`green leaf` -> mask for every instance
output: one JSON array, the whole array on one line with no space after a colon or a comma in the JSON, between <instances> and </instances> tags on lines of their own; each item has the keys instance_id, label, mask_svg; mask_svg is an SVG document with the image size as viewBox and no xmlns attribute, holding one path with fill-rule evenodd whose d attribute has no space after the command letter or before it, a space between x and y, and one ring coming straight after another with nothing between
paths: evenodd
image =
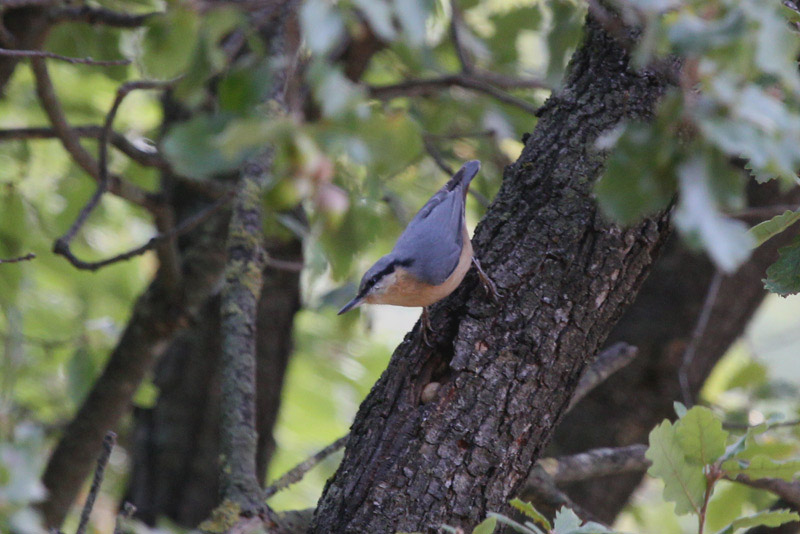
<instances>
[{"instance_id":1,"label":"green leaf","mask_svg":"<svg viewBox=\"0 0 800 534\"><path fill-rule=\"evenodd\" d=\"M425 0L394 0L395 11L397 15L408 43L413 46L418 47L423 45L426 37L426 22L428 13L429 3Z\"/></svg>"},{"instance_id":2,"label":"green leaf","mask_svg":"<svg viewBox=\"0 0 800 534\"><path fill-rule=\"evenodd\" d=\"M578 528L571 531L566 534L611 534L614 532L603 525L595 522L588 522Z\"/></svg>"},{"instance_id":3,"label":"green leaf","mask_svg":"<svg viewBox=\"0 0 800 534\"><path fill-rule=\"evenodd\" d=\"M767 278L763 280L766 289L771 292L784 296L792 295L800 292L800 235L797 235L790 245L779 249L779 259L769 267L766 272Z\"/></svg>"},{"instance_id":4,"label":"green leaf","mask_svg":"<svg viewBox=\"0 0 800 534\"><path fill-rule=\"evenodd\" d=\"M510 501L510 505L530 518L535 522L539 524L547 530L551 530L552 527L549 521L544 515L537 511L531 503L523 501L517 498L515 498Z\"/></svg>"},{"instance_id":5,"label":"green leaf","mask_svg":"<svg viewBox=\"0 0 800 534\"><path fill-rule=\"evenodd\" d=\"M196 45L200 23L197 13L190 9L174 7L162 15L151 17L147 20L146 27L142 43L142 52L141 63L149 75L156 78L165 79L172 78L186 71Z\"/></svg>"},{"instance_id":6,"label":"green leaf","mask_svg":"<svg viewBox=\"0 0 800 534\"><path fill-rule=\"evenodd\" d=\"M787 481L792 481L797 473L800 472L800 460L782 461L777 461L763 454L758 454L749 461L735 459L726 461L722 464L722 468L729 476L734 477L740 475L744 475L751 479L770 478L778 478Z\"/></svg>"},{"instance_id":7,"label":"green leaf","mask_svg":"<svg viewBox=\"0 0 800 534\"><path fill-rule=\"evenodd\" d=\"M164 153L175 171L182 175L199 179L212 177L213 175L236 169L253 150L251 147L234 154L223 152L217 145L216 138L225 128L228 123L228 118L224 116L213 116L202 114L196 114L191 120L177 125L169 131L162 144Z\"/></svg>"},{"instance_id":8,"label":"green leaf","mask_svg":"<svg viewBox=\"0 0 800 534\"><path fill-rule=\"evenodd\" d=\"M699 465L692 465L687 462L682 448L677 437L675 428L669 421L665 420L651 431L649 438L649 446L645 456L653 463L647 471L650 475L661 479L664 483L664 498L675 503L675 510L676 514L698 513L702 504L706 489L706 481L703 471L703 467Z\"/></svg>"},{"instance_id":9,"label":"green leaf","mask_svg":"<svg viewBox=\"0 0 800 534\"><path fill-rule=\"evenodd\" d=\"M627 125L624 129L609 133L598 141L599 148L615 147L608 160L604 174L596 184L595 189L601 209L615 220L622 224L630 224L649 214L665 209L673 199L676 187L674 176L674 166L677 153L674 141L663 135L653 125L637 124ZM612 139L619 134L618 140Z\"/></svg>"},{"instance_id":10,"label":"green leaf","mask_svg":"<svg viewBox=\"0 0 800 534\"><path fill-rule=\"evenodd\" d=\"M302 6L300 14L301 25L306 42L311 51L320 55L327 53L341 39L345 32L345 28L339 13L329 1L323 0L306 0Z\"/></svg>"},{"instance_id":11,"label":"green leaf","mask_svg":"<svg viewBox=\"0 0 800 534\"><path fill-rule=\"evenodd\" d=\"M800 521L800 515L796 512L784 509L779 510L772 510L764 511L748 516L737 519L716 534L732 534L739 529L756 527L757 526L776 527L792 521Z\"/></svg>"},{"instance_id":12,"label":"green leaf","mask_svg":"<svg viewBox=\"0 0 800 534\"><path fill-rule=\"evenodd\" d=\"M575 512L566 507L563 507L557 511L553 523L552 534L567 534L579 528L582 522Z\"/></svg>"},{"instance_id":13,"label":"green leaf","mask_svg":"<svg viewBox=\"0 0 800 534\"><path fill-rule=\"evenodd\" d=\"M718 200L714 194L710 164L710 156L706 154L696 156L678 167L678 172L680 187L680 202L675 214L675 223L682 231L698 238L713 261L725 272L731 272L749 257L754 240L747 232L747 228L742 222L725 217L718 210Z\"/></svg>"},{"instance_id":14,"label":"green leaf","mask_svg":"<svg viewBox=\"0 0 800 534\"><path fill-rule=\"evenodd\" d=\"M270 70L267 64L263 63L257 66L243 65L230 70L221 80L218 89L219 103L222 110L242 115L252 114L255 107L264 102L271 86Z\"/></svg>"},{"instance_id":15,"label":"green leaf","mask_svg":"<svg viewBox=\"0 0 800 534\"><path fill-rule=\"evenodd\" d=\"M673 407L676 414L679 418L681 418L685 416L688 411L688 410L684 404L678 401L674 401L673 403Z\"/></svg>"},{"instance_id":16,"label":"green leaf","mask_svg":"<svg viewBox=\"0 0 800 534\"><path fill-rule=\"evenodd\" d=\"M386 0L354 0L353 2L359 9L361 14L366 18L374 32L384 40L391 41L395 39L396 33L392 18L392 11L391 7Z\"/></svg>"},{"instance_id":17,"label":"green leaf","mask_svg":"<svg viewBox=\"0 0 800 534\"><path fill-rule=\"evenodd\" d=\"M722 429L722 421L710 410L701 406L695 406L686 413L675 425L675 431L677 439L687 458L698 462L702 465L710 465L725 453L728 433Z\"/></svg>"},{"instance_id":18,"label":"green leaf","mask_svg":"<svg viewBox=\"0 0 800 534\"><path fill-rule=\"evenodd\" d=\"M523 534L543 534L541 530L534 526L529 527L521 524L501 514L490 512L487 515L490 517L495 518L499 522L506 525L510 526L515 529L516 532Z\"/></svg>"},{"instance_id":19,"label":"green leaf","mask_svg":"<svg viewBox=\"0 0 800 534\"><path fill-rule=\"evenodd\" d=\"M473 529L472 534L492 534L495 530L497 523L497 519L494 517L489 517L483 521L479 524Z\"/></svg>"}]
</instances>

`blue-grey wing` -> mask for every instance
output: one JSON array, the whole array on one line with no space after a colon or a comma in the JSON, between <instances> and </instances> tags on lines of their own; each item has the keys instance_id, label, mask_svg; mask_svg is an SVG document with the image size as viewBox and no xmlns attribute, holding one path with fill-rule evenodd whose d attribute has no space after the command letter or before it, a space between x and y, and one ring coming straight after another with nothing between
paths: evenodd
<instances>
[{"instance_id":1,"label":"blue-grey wing","mask_svg":"<svg viewBox=\"0 0 800 534\"><path fill-rule=\"evenodd\" d=\"M407 269L419 279L429 284L440 285L451 275L458 263L463 246L462 233L466 193L471 181L480 169L480 161L473 160L465 163L453 176L417 213L398 240L394 248L394 257L401 260L410 261Z\"/></svg>"},{"instance_id":2,"label":"blue-grey wing","mask_svg":"<svg viewBox=\"0 0 800 534\"><path fill-rule=\"evenodd\" d=\"M464 212L464 192L459 188L447 192L444 188L428 201L412 220L395 245L394 250L398 258L413 260L407 269L423 282L434 285L440 285L450 276L458 263L463 246L462 235Z\"/></svg>"}]
</instances>

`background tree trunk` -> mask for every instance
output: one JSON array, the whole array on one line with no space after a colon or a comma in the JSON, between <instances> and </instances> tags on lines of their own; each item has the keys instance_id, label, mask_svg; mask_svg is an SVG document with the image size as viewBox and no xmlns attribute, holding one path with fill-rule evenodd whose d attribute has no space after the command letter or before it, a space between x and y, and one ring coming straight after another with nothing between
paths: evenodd
<instances>
[{"instance_id":1,"label":"background tree trunk","mask_svg":"<svg viewBox=\"0 0 800 534\"><path fill-rule=\"evenodd\" d=\"M649 432L664 418L674 419L673 401L683 401L678 378L684 352L704 303L715 268L704 254L690 250L674 236L657 262L635 301L609 336L608 344L623 340L639 348L639 355L633 362L597 388L567 415L556 431L551 449L552 455L571 454L599 447L615 447L647 442ZM766 269L777 257L777 250L791 241L794 232L786 231L755 250L753 257L734 274L723 278L704 334L698 346L689 377L690 390L695 398L713 367L742 333L766 294L762 282ZM642 479L643 474L628 474L566 485L564 489L579 504L605 522L612 523ZM797 190L781 194L777 182L759 185L751 181L748 194L752 207L798 203L800 198Z\"/></svg>"},{"instance_id":2,"label":"background tree trunk","mask_svg":"<svg viewBox=\"0 0 800 534\"><path fill-rule=\"evenodd\" d=\"M501 304L490 304L471 275L455 294L433 308L434 350L418 343L418 326L396 350L388 367L358 411L340 468L326 487L315 514L311 532L381 532L432 530L444 523L468 528L483 518L487 511L504 509L548 441L568 402L581 374L639 288L669 230L665 219L647 220L625 231L608 223L599 214L592 197L592 184L601 172L603 156L593 148L596 138L625 119L647 119L666 85L659 75L631 71L627 53L590 18L585 39L572 61L564 89L550 99L518 162L507 170L500 192L476 231L474 247L502 294ZM423 387L432 400L424 404L420 398Z\"/></svg>"},{"instance_id":3,"label":"background tree trunk","mask_svg":"<svg viewBox=\"0 0 800 534\"><path fill-rule=\"evenodd\" d=\"M220 347L219 324L219 296L214 296L208 300L197 321L173 341L156 368L154 381L159 390L158 403L151 410L136 410L133 437L133 468L126 499L137 507L137 517L151 525L162 515L183 526L194 527L206 518L219 501L219 411L220 397L218 364ZM274 449L273 428L276 421L285 371L292 346L291 339L293 317L300 304L299 273L267 267L264 272L264 284L258 310L257 377L258 405L257 413L258 443L257 468L263 478ZM266 245L269 257L296 263L302 262L302 247L298 239L285 242L275 241Z\"/></svg>"}]
</instances>

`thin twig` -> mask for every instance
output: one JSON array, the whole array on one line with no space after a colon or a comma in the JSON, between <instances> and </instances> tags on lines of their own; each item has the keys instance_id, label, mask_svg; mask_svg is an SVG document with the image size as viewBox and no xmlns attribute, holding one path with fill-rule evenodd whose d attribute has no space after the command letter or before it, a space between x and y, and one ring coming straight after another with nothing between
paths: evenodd
<instances>
[{"instance_id":1,"label":"thin twig","mask_svg":"<svg viewBox=\"0 0 800 534\"><path fill-rule=\"evenodd\" d=\"M423 96L449 87L458 86L487 94L504 103L515 106L531 114L535 114L538 108L529 102L510 94L492 84L488 77L477 73L459 73L429 78L411 79L395 84L380 86L369 86L368 91L371 98L384 99L406 96ZM548 88L545 83L535 80L520 80L518 87L533 87Z\"/></svg>"},{"instance_id":2,"label":"thin twig","mask_svg":"<svg viewBox=\"0 0 800 534\"><path fill-rule=\"evenodd\" d=\"M89 216L99 203L109 184L108 161L108 146L115 117L122 102L128 94L134 90L159 89L172 83L172 81L138 80L124 83L118 88L115 99L106 117L99 139L98 184L97 188L89 200L79 213L76 219L66 233L55 242L53 251L57 254L63 255L69 259L77 267L76 261L81 262L70 252L70 243L80 229L85 223ZM84 266L91 265L82 262Z\"/></svg>"},{"instance_id":3,"label":"thin twig","mask_svg":"<svg viewBox=\"0 0 800 534\"><path fill-rule=\"evenodd\" d=\"M471 73L474 69L472 60L468 53L464 47L461 37L461 26L463 22L460 10L455 0L451 0L451 20L450 29L451 39L463 73Z\"/></svg>"},{"instance_id":4,"label":"thin twig","mask_svg":"<svg viewBox=\"0 0 800 534\"><path fill-rule=\"evenodd\" d=\"M100 182L100 173L98 165L94 159L83 147L80 143L79 137L68 123L51 81L45 61L41 58L31 58L31 64L36 80L36 89L39 100L64 148L72 157L75 162L97 181ZM108 190L112 193L147 209L153 211L160 203L157 195L148 192L116 176L111 176L108 185Z\"/></svg>"},{"instance_id":5,"label":"thin twig","mask_svg":"<svg viewBox=\"0 0 800 534\"><path fill-rule=\"evenodd\" d=\"M329 456L345 446L349 434L340 438L291 469L263 491L266 499L278 492L301 480L305 475L309 471Z\"/></svg>"},{"instance_id":6,"label":"thin twig","mask_svg":"<svg viewBox=\"0 0 800 534\"><path fill-rule=\"evenodd\" d=\"M110 139L111 144L140 165L168 169L169 165L167 161L161 157L157 150L150 151L139 148L122 134L113 130ZM51 127L25 127L21 128L0 129L0 142L16 140L45 139L58 138L58 133ZM80 126L73 126L72 129L79 137L100 138L103 130L103 126L97 125L84 125Z\"/></svg>"},{"instance_id":7,"label":"thin twig","mask_svg":"<svg viewBox=\"0 0 800 534\"><path fill-rule=\"evenodd\" d=\"M426 150L436 164L446 175L454 175L454 170L444 159L442 154L435 145L430 137L430 136L423 134L423 143Z\"/></svg>"},{"instance_id":8,"label":"thin twig","mask_svg":"<svg viewBox=\"0 0 800 534\"><path fill-rule=\"evenodd\" d=\"M448 165L444 159L444 157L433 142L433 135L427 134L423 134L423 144L426 150L440 169L447 175L453 175L454 173L453 169ZM472 195L483 208L487 208L491 202L486 197L472 188L468 189L468 194Z\"/></svg>"},{"instance_id":9,"label":"thin twig","mask_svg":"<svg viewBox=\"0 0 800 534\"><path fill-rule=\"evenodd\" d=\"M113 449L116 443L116 435L113 431L108 431L103 440L103 447L98 460L90 490L82 510L78 527L75 534L85 534L93 507L102 483L106 467Z\"/></svg>"},{"instance_id":10,"label":"thin twig","mask_svg":"<svg viewBox=\"0 0 800 534\"><path fill-rule=\"evenodd\" d=\"M5 259L0 258L0 264L9 263L16 263L20 262L29 261L36 258L36 254L32 253L28 253L28 254L21 256L13 258Z\"/></svg>"},{"instance_id":11,"label":"thin twig","mask_svg":"<svg viewBox=\"0 0 800 534\"><path fill-rule=\"evenodd\" d=\"M568 408L570 410L595 388L606 380L613 374L633 361L638 353L638 349L626 343L619 342L602 351L588 367L582 376Z\"/></svg>"},{"instance_id":12,"label":"thin twig","mask_svg":"<svg viewBox=\"0 0 800 534\"><path fill-rule=\"evenodd\" d=\"M69 248L58 247L60 240L55 243L54 252L63 256L74 266L79 269L95 271L103 267L141 255L159 244L175 238L188 232L204 222L212 215L229 202L233 196L233 192L227 192L214 203L185 220L167 232L156 235L143 245L124 253L102 260L94 262L86 262L74 256Z\"/></svg>"},{"instance_id":13,"label":"thin twig","mask_svg":"<svg viewBox=\"0 0 800 534\"><path fill-rule=\"evenodd\" d=\"M678 376L683 400L685 405L690 408L693 404L693 401L689 378L689 373L691 369L698 346L704 335L723 279L722 271L716 270L708 289L701 311L689 342L683 354L681 366L678 371Z\"/></svg>"},{"instance_id":14,"label":"thin twig","mask_svg":"<svg viewBox=\"0 0 800 534\"><path fill-rule=\"evenodd\" d=\"M53 10L48 16L51 21L56 22L66 21L75 22L84 22L93 25L103 25L120 28L136 28L145 24L149 18L161 14L158 12L153 12L141 14L133 14L123 13L103 8L84 5L76 7L65 7Z\"/></svg>"},{"instance_id":15,"label":"thin twig","mask_svg":"<svg viewBox=\"0 0 800 534\"><path fill-rule=\"evenodd\" d=\"M125 66L131 63L131 59L105 60L96 60L90 57L80 58L66 56L46 51L30 50L21 50L0 48L0 56L30 58L41 58L52 59L66 62L72 64L78 64L98 66Z\"/></svg>"},{"instance_id":16,"label":"thin twig","mask_svg":"<svg viewBox=\"0 0 800 534\"><path fill-rule=\"evenodd\" d=\"M45 6L52 5L57 3L62 0L2 0L2 7L6 8L32 7L37 6Z\"/></svg>"}]
</instances>

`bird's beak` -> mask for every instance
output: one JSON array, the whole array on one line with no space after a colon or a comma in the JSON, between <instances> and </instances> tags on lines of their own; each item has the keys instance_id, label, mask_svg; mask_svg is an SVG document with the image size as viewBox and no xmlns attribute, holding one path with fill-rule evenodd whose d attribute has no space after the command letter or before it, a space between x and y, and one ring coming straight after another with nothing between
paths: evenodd
<instances>
[{"instance_id":1,"label":"bird's beak","mask_svg":"<svg viewBox=\"0 0 800 534\"><path fill-rule=\"evenodd\" d=\"M337 315L341 315L354 308L360 305L363 301L363 297L357 296L354 298L343 307L339 311Z\"/></svg>"}]
</instances>

